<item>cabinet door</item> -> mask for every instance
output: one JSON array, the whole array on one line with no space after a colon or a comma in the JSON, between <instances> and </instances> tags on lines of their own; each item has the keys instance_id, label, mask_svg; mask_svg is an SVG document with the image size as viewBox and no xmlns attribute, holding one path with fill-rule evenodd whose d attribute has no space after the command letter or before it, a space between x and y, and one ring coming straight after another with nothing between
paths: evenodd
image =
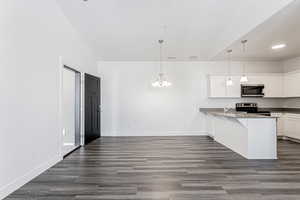
<instances>
[{"instance_id":1,"label":"cabinet door","mask_svg":"<svg viewBox=\"0 0 300 200\"><path fill-rule=\"evenodd\" d=\"M300 79L300 73L286 73L284 77L284 93L285 97L300 97L300 83L299 85Z\"/></svg>"},{"instance_id":2,"label":"cabinet door","mask_svg":"<svg viewBox=\"0 0 300 200\"><path fill-rule=\"evenodd\" d=\"M300 114L285 114L284 121L284 135L293 138L300 139Z\"/></svg>"},{"instance_id":3,"label":"cabinet door","mask_svg":"<svg viewBox=\"0 0 300 200\"><path fill-rule=\"evenodd\" d=\"M284 95L285 97L289 97L293 96L293 92L295 89L293 83L293 79L291 74L285 74L284 79Z\"/></svg>"},{"instance_id":4,"label":"cabinet door","mask_svg":"<svg viewBox=\"0 0 300 200\"><path fill-rule=\"evenodd\" d=\"M284 77L284 96L287 97L291 96L291 90L288 88L290 88L289 85L291 85L291 80L288 74L285 74Z\"/></svg>"},{"instance_id":5,"label":"cabinet door","mask_svg":"<svg viewBox=\"0 0 300 200\"><path fill-rule=\"evenodd\" d=\"M227 91L227 97L231 97L236 98L241 97L241 89L240 80L240 76L233 76L232 79L233 81L233 85L229 86L226 87Z\"/></svg>"},{"instance_id":6,"label":"cabinet door","mask_svg":"<svg viewBox=\"0 0 300 200\"><path fill-rule=\"evenodd\" d=\"M284 123L285 130L284 131L284 135L292 138L297 138L297 131L300 131L298 130L297 130L297 126L298 120L297 120L293 118L286 117Z\"/></svg>"},{"instance_id":7,"label":"cabinet door","mask_svg":"<svg viewBox=\"0 0 300 200\"><path fill-rule=\"evenodd\" d=\"M211 76L209 77L210 83L210 92L209 96L212 97L226 97L226 76Z\"/></svg>"},{"instance_id":8,"label":"cabinet door","mask_svg":"<svg viewBox=\"0 0 300 200\"><path fill-rule=\"evenodd\" d=\"M263 83L265 86L264 90L265 96L266 97L282 97L284 96L283 91L283 79L282 75L272 75L268 76L261 76L262 81L263 79Z\"/></svg>"},{"instance_id":9,"label":"cabinet door","mask_svg":"<svg viewBox=\"0 0 300 200\"><path fill-rule=\"evenodd\" d=\"M283 136L284 134L284 119L285 121L284 117L280 117L278 118L277 119L277 135L279 136Z\"/></svg>"},{"instance_id":10,"label":"cabinet door","mask_svg":"<svg viewBox=\"0 0 300 200\"><path fill-rule=\"evenodd\" d=\"M295 92L296 90L295 95L296 97L300 97L300 73L296 73L294 78L295 80L294 79L295 83L295 88L296 86Z\"/></svg>"},{"instance_id":11,"label":"cabinet door","mask_svg":"<svg viewBox=\"0 0 300 200\"><path fill-rule=\"evenodd\" d=\"M264 84L264 82L262 76L256 76L250 75L252 76L248 76L248 82L245 84Z\"/></svg>"}]
</instances>

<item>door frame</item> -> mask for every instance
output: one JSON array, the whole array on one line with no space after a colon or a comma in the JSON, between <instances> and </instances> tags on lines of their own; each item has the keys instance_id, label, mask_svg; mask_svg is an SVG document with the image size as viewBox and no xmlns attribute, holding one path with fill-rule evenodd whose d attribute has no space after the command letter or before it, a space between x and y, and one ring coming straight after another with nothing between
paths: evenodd
<instances>
[{"instance_id":1,"label":"door frame","mask_svg":"<svg viewBox=\"0 0 300 200\"><path fill-rule=\"evenodd\" d=\"M76 80L75 84L76 91L75 95L76 97L75 102L76 106L75 113L75 146L74 150L69 153L71 153L82 145L82 129L82 123L82 110L84 103L83 105L82 99L83 95L82 78L82 73L78 70L74 68L62 61L62 59L60 56L59 63L59 103L58 107L59 113L59 153L60 158L62 159L69 154L64 155L63 150L63 138L64 140L63 131L64 131L63 120L63 97L64 93L63 92L63 70L67 69L68 70L75 72L75 80ZM76 141L77 139L77 143L76 145Z\"/></svg>"},{"instance_id":2,"label":"door frame","mask_svg":"<svg viewBox=\"0 0 300 200\"><path fill-rule=\"evenodd\" d=\"M80 146L81 144L81 73L78 71L66 65L64 65L64 69L69 70L75 73L75 146Z\"/></svg>"}]
</instances>

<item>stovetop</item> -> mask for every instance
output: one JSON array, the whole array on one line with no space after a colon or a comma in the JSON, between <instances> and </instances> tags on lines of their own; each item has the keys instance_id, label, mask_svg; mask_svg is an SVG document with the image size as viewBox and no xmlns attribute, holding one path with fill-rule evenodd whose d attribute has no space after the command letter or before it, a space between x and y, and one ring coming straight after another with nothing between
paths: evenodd
<instances>
[{"instance_id":1,"label":"stovetop","mask_svg":"<svg viewBox=\"0 0 300 200\"><path fill-rule=\"evenodd\" d=\"M258 103L237 103L236 106L236 111L239 112L245 112L255 114L267 116L271 116L271 112L269 111L259 110L257 104Z\"/></svg>"},{"instance_id":2,"label":"stovetop","mask_svg":"<svg viewBox=\"0 0 300 200\"><path fill-rule=\"evenodd\" d=\"M271 116L271 112L267 111L262 111L252 112L248 112L238 111L236 112L240 112L243 113L241 112L245 113L254 114L266 116Z\"/></svg>"}]
</instances>

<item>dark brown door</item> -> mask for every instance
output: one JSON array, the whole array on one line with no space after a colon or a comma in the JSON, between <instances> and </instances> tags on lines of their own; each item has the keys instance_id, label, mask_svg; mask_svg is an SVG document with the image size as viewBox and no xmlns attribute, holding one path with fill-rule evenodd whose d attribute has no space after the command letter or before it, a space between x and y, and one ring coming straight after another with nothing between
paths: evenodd
<instances>
[{"instance_id":1,"label":"dark brown door","mask_svg":"<svg viewBox=\"0 0 300 200\"><path fill-rule=\"evenodd\" d=\"M85 139L84 137L85 144L87 144L101 136L101 121L100 117L101 117L100 113L101 103L101 89L100 85L101 83L100 78L87 74L85 74Z\"/></svg>"}]
</instances>

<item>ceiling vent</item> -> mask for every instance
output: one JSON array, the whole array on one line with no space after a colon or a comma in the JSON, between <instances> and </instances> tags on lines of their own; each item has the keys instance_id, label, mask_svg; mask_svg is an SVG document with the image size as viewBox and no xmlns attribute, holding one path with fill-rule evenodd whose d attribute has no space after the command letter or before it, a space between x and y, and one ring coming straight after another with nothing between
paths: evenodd
<instances>
[{"instance_id":1,"label":"ceiling vent","mask_svg":"<svg viewBox=\"0 0 300 200\"><path fill-rule=\"evenodd\" d=\"M198 56L190 56L189 59L194 60L198 59Z\"/></svg>"}]
</instances>

